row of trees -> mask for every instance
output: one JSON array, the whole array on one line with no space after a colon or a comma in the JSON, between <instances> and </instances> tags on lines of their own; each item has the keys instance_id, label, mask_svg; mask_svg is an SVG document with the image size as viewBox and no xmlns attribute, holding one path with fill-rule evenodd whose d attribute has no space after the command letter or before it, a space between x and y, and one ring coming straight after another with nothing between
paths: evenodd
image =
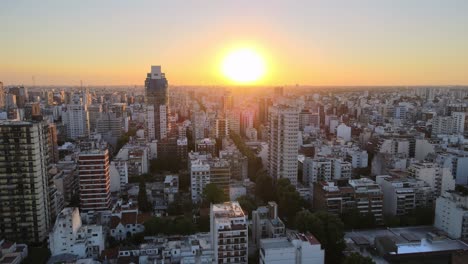
<instances>
[{"instance_id":1,"label":"row of trees","mask_svg":"<svg viewBox=\"0 0 468 264\"><path fill-rule=\"evenodd\" d=\"M150 236L162 234L167 235L189 235L198 232L198 228L193 222L191 217L178 216L173 218L171 217L166 218L158 217L153 217L144 223L145 228L144 235Z\"/></svg>"},{"instance_id":2,"label":"row of trees","mask_svg":"<svg viewBox=\"0 0 468 264\"><path fill-rule=\"evenodd\" d=\"M276 201L278 205L279 209L279 214L286 224L292 225L297 213L303 209L308 207L308 205L296 190L295 186L292 185L288 179L283 178L274 183L272 178L268 175L266 171L262 170L257 173L256 180L256 198L262 202L263 204L269 201Z\"/></svg>"},{"instance_id":3,"label":"row of trees","mask_svg":"<svg viewBox=\"0 0 468 264\"><path fill-rule=\"evenodd\" d=\"M232 131L230 131L230 137L233 141L236 146L242 154L246 156L248 161L248 176L250 180L255 181L256 177L256 173L263 168L262 161L260 157L257 157L255 153L246 145L244 141L239 135Z\"/></svg>"}]
</instances>

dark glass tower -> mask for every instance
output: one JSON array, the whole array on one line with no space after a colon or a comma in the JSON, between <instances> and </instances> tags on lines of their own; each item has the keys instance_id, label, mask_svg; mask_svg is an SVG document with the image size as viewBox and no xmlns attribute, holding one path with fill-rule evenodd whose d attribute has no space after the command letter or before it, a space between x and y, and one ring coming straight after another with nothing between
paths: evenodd
<instances>
[{"instance_id":1,"label":"dark glass tower","mask_svg":"<svg viewBox=\"0 0 468 264\"><path fill-rule=\"evenodd\" d=\"M147 74L147 77L145 81L145 86L146 102L148 106L153 106L154 116L154 139L160 140L166 137L167 131L167 112L168 98L167 93L168 83L164 73L161 72L161 66L151 66L151 72ZM151 138L152 133L149 133ZM150 130L151 128L147 128Z\"/></svg>"}]
</instances>

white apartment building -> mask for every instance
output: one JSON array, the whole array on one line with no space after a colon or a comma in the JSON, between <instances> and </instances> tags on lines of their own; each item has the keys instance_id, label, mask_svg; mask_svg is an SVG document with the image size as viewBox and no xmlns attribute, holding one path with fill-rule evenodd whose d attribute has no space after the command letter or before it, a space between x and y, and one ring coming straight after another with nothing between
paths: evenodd
<instances>
[{"instance_id":1,"label":"white apartment building","mask_svg":"<svg viewBox=\"0 0 468 264\"><path fill-rule=\"evenodd\" d=\"M214 251L215 263L231 263L248 264L248 227L247 218L238 202L227 202L222 204L212 204L210 210L210 231L212 239L211 239Z\"/></svg>"},{"instance_id":2,"label":"white apartment building","mask_svg":"<svg viewBox=\"0 0 468 264\"><path fill-rule=\"evenodd\" d=\"M297 109L288 106L278 105L269 108L269 116L268 121L269 135L268 142L269 146L268 151L268 163L267 168L270 175L275 180L282 178L287 178L295 187L297 184L297 176L298 164L297 159L299 146L298 142L299 124L299 114Z\"/></svg>"},{"instance_id":3,"label":"white apartment building","mask_svg":"<svg viewBox=\"0 0 468 264\"><path fill-rule=\"evenodd\" d=\"M110 162L109 172L110 174L110 188L111 192L117 192L128 183L128 169L127 162L125 161L118 160L114 160Z\"/></svg>"},{"instance_id":4,"label":"white apartment building","mask_svg":"<svg viewBox=\"0 0 468 264\"><path fill-rule=\"evenodd\" d=\"M464 195L456 192L450 191L451 192L446 192L441 196L437 198L436 203L434 226L444 231L453 239L460 239L464 240L468 239L468 195Z\"/></svg>"},{"instance_id":5,"label":"white apartment building","mask_svg":"<svg viewBox=\"0 0 468 264\"><path fill-rule=\"evenodd\" d=\"M191 194L192 202L196 203L201 201L203 191L206 185L210 183L210 164L206 163L199 159L195 159L190 161L190 168L191 190Z\"/></svg>"},{"instance_id":6,"label":"white apartment building","mask_svg":"<svg viewBox=\"0 0 468 264\"><path fill-rule=\"evenodd\" d=\"M350 158L351 162L353 168L364 168L368 167L368 155L367 151L363 150L352 150L347 152L348 157Z\"/></svg>"},{"instance_id":7,"label":"white apartment building","mask_svg":"<svg viewBox=\"0 0 468 264\"><path fill-rule=\"evenodd\" d=\"M69 207L63 209L57 217L55 224L49 235L49 247L52 256L63 254L71 254L76 255L81 258L99 257L105 246L105 237L103 233L103 227L99 225L82 225L80 214L78 208L73 208Z\"/></svg>"},{"instance_id":8,"label":"white apartment building","mask_svg":"<svg viewBox=\"0 0 468 264\"><path fill-rule=\"evenodd\" d=\"M351 178L352 174L352 165L350 162L344 161L340 159L333 159L333 179L336 180L343 179L347 179Z\"/></svg>"},{"instance_id":9,"label":"white apartment building","mask_svg":"<svg viewBox=\"0 0 468 264\"><path fill-rule=\"evenodd\" d=\"M147 114L146 118L147 126L147 136L148 140L152 140L156 139L155 125L155 117L154 106L152 105L147 105Z\"/></svg>"},{"instance_id":10,"label":"white apartment building","mask_svg":"<svg viewBox=\"0 0 468 264\"><path fill-rule=\"evenodd\" d=\"M455 186L455 181L449 168L441 168L438 164L430 162L419 162L411 165L408 169L409 174L413 177L424 181L430 185L433 189L436 196L443 194L446 190L453 190Z\"/></svg>"},{"instance_id":11,"label":"white apartment building","mask_svg":"<svg viewBox=\"0 0 468 264\"><path fill-rule=\"evenodd\" d=\"M452 130L454 134L462 134L464 133L465 121L465 112L452 112L452 114L451 116L453 120L452 123Z\"/></svg>"},{"instance_id":12,"label":"white apartment building","mask_svg":"<svg viewBox=\"0 0 468 264\"><path fill-rule=\"evenodd\" d=\"M266 264L324 264L325 253L321 246L320 242L311 234L291 233L286 237L261 239L260 245L259 264Z\"/></svg>"},{"instance_id":13,"label":"white apartment building","mask_svg":"<svg viewBox=\"0 0 468 264\"><path fill-rule=\"evenodd\" d=\"M412 178L401 178L403 179L396 178L386 175L376 176L376 181L382 189L383 195L383 211L385 215L401 216L406 215L414 209L418 207L432 207L434 200L434 191L427 183L421 180Z\"/></svg>"},{"instance_id":14,"label":"white apartment building","mask_svg":"<svg viewBox=\"0 0 468 264\"><path fill-rule=\"evenodd\" d=\"M340 138L347 142L351 140L351 127L347 126L347 125L342 123L336 128L337 134L337 138Z\"/></svg>"},{"instance_id":15,"label":"white apartment building","mask_svg":"<svg viewBox=\"0 0 468 264\"><path fill-rule=\"evenodd\" d=\"M380 153L386 153L394 155L399 154L403 155L407 158L409 156L409 152L410 146L409 140L405 139L393 138L389 139L386 139L382 140L380 147Z\"/></svg>"},{"instance_id":16,"label":"white apartment building","mask_svg":"<svg viewBox=\"0 0 468 264\"><path fill-rule=\"evenodd\" d=\"M62 108L62 124L66 127L67 131L67 138L75 139L81 136L89 135L89 119L88 115L87 106L80 101L72 104L65 105L67 107Z\"/></svg>"},{"instance_id":17,"label":"white apartment building","mask_svg":"<svg viewBox=\"0 0 468 264\"><path fill-rule=\"evenodd\" d=\"M333 164L332 160L330 159L321 158L315 159L308 157L304 159L303 166L303 180L305 183L310 185L316 182L321 181L331 181L333 174L332 166Z\"/></svg>"}]
</instances>

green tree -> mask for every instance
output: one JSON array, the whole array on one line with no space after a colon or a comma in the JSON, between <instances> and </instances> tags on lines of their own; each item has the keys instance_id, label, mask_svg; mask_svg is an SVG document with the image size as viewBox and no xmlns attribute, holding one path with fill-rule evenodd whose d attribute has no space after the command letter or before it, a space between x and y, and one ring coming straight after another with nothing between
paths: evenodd
<instances>
[{"instance_id":1,"label":"green tree","mask_svg":"<svg viewBox=\"0 0 468 264\"><path fill-rule=\"evenodd\" d=\"M325 250L326 260L327 263L339 263L342 257L342 253L345 248L345 244L343 239L344 235L344 225L340 219L340 218L330 213L321 211L313 213L307 210L303 210L296 215L296 222L295 220L296 228L301 232L309 232L315 236L318 239Z\"/></svg>"},{"instance_id":2,"label":"green tree","mask_svg":"<svg viewBox=\"0 0 468 264\"><path fill-rule=\"evenodd\" d=\"M250 217L252 215L252 211L256 209L257 207L255 201L251 198L245 195L243 196L238 197L237 201L238 201L243 210L247 212Z\"/></svg>"},{"instance_id":3,"label":"green tree","mask_svg":"<svg viewBox=\"0 0 468 264\"><path fill-rule=\"evenodd\" d=\"M227 195L225 194L223 190L219 188L216 184L211 183L206 185L204 189L202 194L203 202L207 205L211 204L212 203L221 203L227 201L228 199Z\"/></svg>"},{"instance_id":4,"label":"green tree","mask_svg":"<svg viewBox=\"0 0 468 264\"><path fill-rule=\"evenodd\" d=\"M260 170L257 174L256 178L256 182L255 189L256 197L260 199L265 203L269 201L271 201L276 200L274 190L273 181L271 177L267 175L266 171L262 170Z\"/></svg>"},{"instance_id":5,"label":"green tree","mask_svg":"<svg viewBox=\"0 0 468 264\"><path fill-rule=\"evenodd\" d=\"M152 210L152 206L150 202L148 200L146 189L146 185L144 179L141 179L139 186L138 201L139 210L143 212L151 212Z\"/></svg>"},{"instance_id":6,"label":"green tree","mask_svg":"<svg viewBox=\"0 0 468 264\"><path fill-rule=\"evenodd\" d=\"M253 150L248 147L245 143L243 139L236 133L234 131L230 131L230 137L234 143L241 153L247 157L248 163L248 175L250 180L255 181L256 173L263 168L262 161L260 157L257 157Z\"/></svg>"},{"instance_id":7,"label":"green tree","mask_svg":"<svg viewBox=\"0 0 468 264\"><path fill-rule=\"evenodd\" d=\"M302 198L299 194L294 186L290 183L289 179L283 178L277 181L276 186L276 190L278 201L278 205L279 211L287 223L294 223L294 219L296 215L301 209L304 203Z\"/></svg>"},{"instance_id":8,"label":"green tree","mask_svg":"<svg viewBox=\"0 0 468 264\"><path fill-rule=\"evenodd\" d=\"M369 257L365 257L359 254L354 252L355 253L352 253L344 259L343 264L375 264L375 262Z\"/></svg>"}]
</instances>

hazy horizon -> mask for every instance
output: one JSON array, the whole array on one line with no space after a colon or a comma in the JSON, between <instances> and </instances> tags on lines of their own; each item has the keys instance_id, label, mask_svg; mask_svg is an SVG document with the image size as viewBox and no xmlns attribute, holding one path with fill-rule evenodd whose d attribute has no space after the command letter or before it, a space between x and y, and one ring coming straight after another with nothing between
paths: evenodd
<instances>
[{"instance_id":1,"label":"hazy horizon","mask_svg":"<svg viewBox=\"0 0 468 264\"><path fill-rule=\"evenodd\" d=\"M220 73L220 63L229 51L246 46L255 49L266 62L266 75L254 85L361 86L468 85L468 30L468 1L392 1L384 2L367 0L357 1L240 1L233 2L203 1L19 1L0 2L0 28L3 34L0 44L0 79L5 85L18 84L31 85L33 75L36 85L79 85L81 79L85 85L142 85L151 65L161 65L171 85L217 86L234 84Z\"/></svg>"}]
</instances>

